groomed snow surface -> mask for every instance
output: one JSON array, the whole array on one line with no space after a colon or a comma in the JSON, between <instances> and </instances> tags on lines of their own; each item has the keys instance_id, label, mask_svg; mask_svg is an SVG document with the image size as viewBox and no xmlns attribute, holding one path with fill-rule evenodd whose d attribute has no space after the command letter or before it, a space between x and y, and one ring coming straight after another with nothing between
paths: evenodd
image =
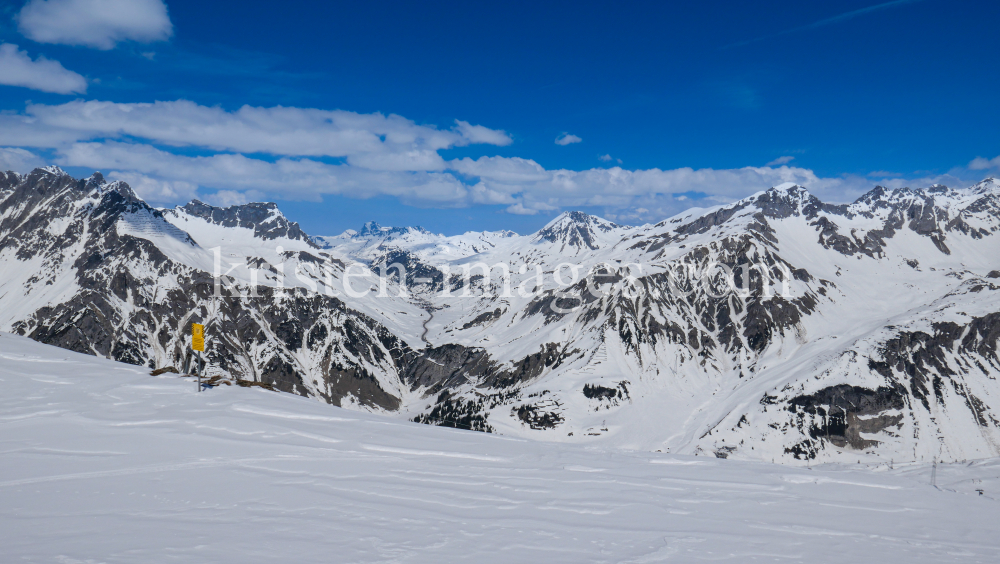
<instances>
[{"instance_id":1,"label":"groomed snow surface","mask_svg":"<svg viewBox=\"0 0 1000 564\"><path fill-rule=\"evenodd\" d=\"M932 466L845 465L799 468L769 464L545 443L415 424L337 408L289 394L224 386L198 394L194 381L172 375L152 377L143 369L81 355L0 333L0 552L3 562L111 563L396 562L550 563L695 561L844 563L993 562L1000 560L1000 460L938 466L932 487Z\"/></svg>"}]
</instances>

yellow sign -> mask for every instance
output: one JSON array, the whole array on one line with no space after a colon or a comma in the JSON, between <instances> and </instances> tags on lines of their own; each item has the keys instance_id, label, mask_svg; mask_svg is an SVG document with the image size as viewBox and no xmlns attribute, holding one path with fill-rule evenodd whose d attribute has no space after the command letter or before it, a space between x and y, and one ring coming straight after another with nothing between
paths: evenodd
<instances>
[{"instance_id":1,"label":"yellow sign","mask_svg":"<svg viewBox=\"0 0 1000 564\"><path fill-rule=\"evenodd\" d=\"M198 351L204 351L204 346L205 342L204 337L204 326L196 323L192 323L192 349Z\"/></svg>"}]
</instances>

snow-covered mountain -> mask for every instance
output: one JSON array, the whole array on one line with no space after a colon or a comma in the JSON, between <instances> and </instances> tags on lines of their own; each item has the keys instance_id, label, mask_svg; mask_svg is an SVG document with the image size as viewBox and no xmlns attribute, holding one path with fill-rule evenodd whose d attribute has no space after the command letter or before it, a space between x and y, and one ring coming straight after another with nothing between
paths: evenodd
<instances>
[{"instance_id":1,"label":"snow-covered mountain","mask_svg":"<svg viewBox=\"0 0 1000 564\"><path fill-rule=\"evenodd\" d=\"M992 178L969 188L875 189L850 205L825 204L797 185L779 186L729 205L689 211L651 226L626 227L578 212L562 214L536 234L476 233L445 237L417 228L387 228L372 224L336 237L309 237L270 203L220 209L196 202L169 211L150 208L121 183L74 179L53 168L0 178L0 257L6 269L0 284L0 328L71 349L153 367L187 365L185 327L195 319L209 324L209 369L341 405L390 413L423 422L559 441L769 461L960 460L1000 455L1000 357L1000 186ZM215 263L226 275L221 298L212 298ZM254 277L263 285L258 296L246 295Z\"/></svg>"},{"instance_id":2,"label":"snow-covered mountain","mask_svg":"<svg viewBox=\"0 0 1000 564\"><path fill-rule=\"evenodd\" d=\"M603 219L580 212L564 212L533 236L532 240L536 242L546 242L559 245L561 252L577 252L585 249L596 250L610 246L618 242L620 238L621 227Z\"/></svg>"},{"instance_id":3,"label":"snow-covered mountain","mask_svg":"<svg viewBox=\"0 0 1000 564\"><path fill-rule=\"evenodd\" d=\"M254 238L269 240L283 238L311 242L309 238L301 229L297 223L287 220L274 203L253 203L225 208L218 208L194 200L186 205L165 211L171 218L171 222L187 221L191 218L199 218L213 225L232 228L252 229Z\"/></svg>"},{"instance_id":4,"label":"snow-covered mountain","mask_svg":"<svg viewBox=\"0 0 1000 564\"><path fill-rule=\"evenodd\" d=\"M296 279L300 287L280 290L273 287L281 275L275 265L328 265L333 272L343 264L319 249L272 206L258 205L220 210L196 202L175 210L155 210L137 198L125 183L106 184L99 175L79 182L54 167L19 176L8 173L0 187L0 252L4 275L0 287L0 327L69 349L151 367L175 366L187 370L192 365L188 328L191 322L206 323L213 338L209 364L236 377L266 382L286 391L319 396L334 404L344 401L385 409L399 408L398 379L391 379L408 348L380 323L322 292L312 292ZM255 293L245 292L251 265L263 283ZM214 297L216 260L228 274L219 286L220 298ZM316 277L314 284L324 284L318 269L305 269Z\"/></svg>"}]
</instances>

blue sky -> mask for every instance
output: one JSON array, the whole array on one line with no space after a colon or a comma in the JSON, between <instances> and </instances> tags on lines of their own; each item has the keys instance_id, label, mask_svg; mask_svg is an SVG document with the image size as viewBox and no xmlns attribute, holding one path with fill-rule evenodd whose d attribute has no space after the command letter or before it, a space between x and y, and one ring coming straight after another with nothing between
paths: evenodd
<instances>
[{"instance_id":1,"label":"blue sky","mask_svg":"<svg viewBox=\"0 0 1000 564\"><path fill-rule=\"evenodd\" d=\"M98 170L129 183L156 205L175 205L195 197L218 204L271 199L311 234L334 234L372 219L386 225L419 225L446 234L485 229L536 230L564 209L580 209L628 224L659 220L687 208L728 202L784 181L797 181L828 201L848 201L874 186L966 185L999 172L997 26L1000 3L929 0L802 2L500 2L200 2L148 0L33 0L3 3L0 21L0 165L17 170L54 163L79 176Z\"/></svg>"}]
</instances>

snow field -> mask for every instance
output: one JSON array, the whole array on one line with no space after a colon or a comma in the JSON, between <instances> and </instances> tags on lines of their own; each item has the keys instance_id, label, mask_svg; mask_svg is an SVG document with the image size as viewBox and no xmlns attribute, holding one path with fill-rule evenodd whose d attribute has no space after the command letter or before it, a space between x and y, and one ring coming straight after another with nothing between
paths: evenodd
<instances>
[{"instance_id":1,"label":"snow field","mask_svg":"<svg viewBox=\"0 0 1000 564\"><path fill-rule=\"evenodd\" d=\"M1000 514L1000 460L943 466L829 465L807 469L761 463L546 443L421 425L333 407L299 396L224 386L198 394L193 381L175 376L152 377L143 369L81 355L0 333L0 544L4 562L110 563L129 562L574 562L695 562L705 560L740 562L996 562L1000 551L996 527Z\"/></svg>"}]
</instances>

